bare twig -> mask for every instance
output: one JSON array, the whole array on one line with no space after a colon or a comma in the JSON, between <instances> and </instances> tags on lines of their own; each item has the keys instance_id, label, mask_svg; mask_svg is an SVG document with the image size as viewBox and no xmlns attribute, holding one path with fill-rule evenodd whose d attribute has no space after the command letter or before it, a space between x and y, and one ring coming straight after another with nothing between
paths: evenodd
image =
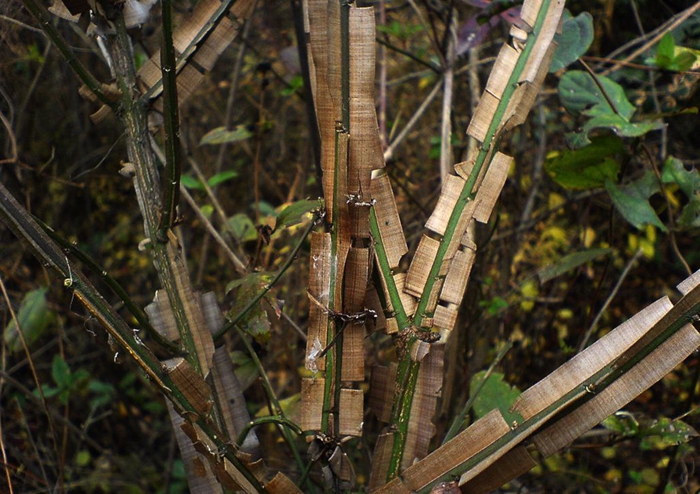
<instances>
[{"instance_id":1,"label":"bare twig","mask_svg":"<svg viewBox=\"0 0 700 494\"><path fill-rule=\"evenodd\" d=\"M395 138L384 152L384 157L385 161L389 161L393 156L396 149L402 142L413 128L435 98L443 84L441 79L433 88L431 91L396 138Z\"/></svg>"},{"instance_id":2,"label":"bare twig","mask_svg":"<svg viewBox=\"0 0 700 494\"><path fill-rule=\"evenodd\" d=\"M666 33L671 31L681 24L697 11L700 7L700 0L684 11L675 16L654 32L654 34L652 38L639 48L622 60L617 62L605 70L600 74L604 76L616 70L625 63L630 62L648 50L662 39Z\"/></svg>"},{"instance_id":3,"label":"bare twig","mask_svg":"<svg viewBox=\"0 0 700 494\"><path fill-rule=\"evenodd\" d=\"M599 321L617 294L629 272L635 263L642 255L642 250L638 249L626 265L622 273L615 286L607 298L588 329L585 334L583 339L580 344L578 350L579 353L585 349L588 342Z\"/></svg>"}]
</instances>

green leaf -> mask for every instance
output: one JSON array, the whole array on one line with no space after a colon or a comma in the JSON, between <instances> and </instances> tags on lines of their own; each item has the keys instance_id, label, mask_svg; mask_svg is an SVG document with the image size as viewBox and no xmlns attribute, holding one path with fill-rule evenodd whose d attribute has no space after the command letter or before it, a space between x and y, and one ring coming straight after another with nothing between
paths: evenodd
<instances>
[{"instance_id":1,"label":"green leaf","mask_svg":"<svg viewBox=\"0 0 700 494\"><path fill-rule=\"evenodd\" d=\"M17 314L17 321L21 330L28 347L30 347L45 331L53 319L53 314L48 310L46 296L47 288L44 287L30 291L24 296ZM23 350L23 347L16 322L13 318L5 329L3 337L10 353L16 353Z\"/></svg>"},{"instance_id":2,"label":"green leaf","mask_svg":"<svg viewBox=\"0 0 700 494\"><path fill-rule=\"evenodd\" d=\"M588 262L607 255L613 251L609 248L599 248L597 249L590 249L573 253L565 256L555 263L544 268L537 273L541 283L545 283Z\"/></svg>"},{"instance_id":3,"label":"green leaf","mask_svg":"<svg viewBox=\"0 0 700 494\"><path fill-rule=\"evenodd\" d=\"M550 74L566 67L581 57L588 49L593 41L594 35L593 20L591 14L587 12L583 12L574 18L567 10L564 15L564 19L562 31L561 35L555 35L555 40L558 44L549 70Z\"/></svg>"},{"instance_id":4,"label":"green leaf","mask_svg":"<svg viewBox=\"0 0 700 494\"><path fill-rule=\"evenodd\" d=\"M59 389L65 389L70 387L72 383L72 378L70 369L68 365L63 358L59 355L55 355L53 360L52 369L52 377L54 381L58 386Z\"/></svg>"},{"instance_id":5,"label":"green leaf","mask_svg":"<svg viewBox=\"0 0 700 494\"><path fill-rule=\"evenodd\" d=\"M198 179L191 176L183 174L180 178L181 184L188 189L193 189L204 190L204 186Z\"/></svg>"},{"instance_id":6,"label":"green leaf","mask_svg":"<svg viewBox=\"0 0 700 494\"><path fill-rule=\"evenodd\" d=\"M617 433L624 437L629 437L637 435L639 431L639 425L633 415L628 412L622 411L608 417L601 424L602 426L609 430Z\"/></svg>"},{"instance_id":7,"label":"green leaf","mask_svg":"<svg viewBox=\"0 0 700 494\"><path fill-rule=\"evenodd\" d=\"M620 114L623 118L628 120L635 113L635 108L628 100L622 86L604 76L598 76L596 81L588 72L580 71L568 71L562 77L559 83L558 90L561 102L569 112L580 113L590 116ZM616 108L611 107L606 96L607 96ZM605 90L604 95L597 83Z\"/></svg>"},{"instance_id":8,"label":"green leaf","mask_svg":"<svg viewBox=\"0 0 700 494\"><path fill-rule=\"evenodd\" d=\"M656 226L666 233L667 230L650 204L649 197L660 190L654 174L649 171L646 175L624 187L619 187L611 181L606 181L606 187L614 205L623 217L631 224L639 229L642 229L648 224Z\"/></svg>"},{"instance_id":9,"label":"green leaf","mask_svg":"<svg viewBox=\"0 0 700 494\"><path fill-rule=\"evenodd\" d=\"M684 230L696 228L700 228L700 197L694 197L683 209L681 214L677 219L677 224L680 229Z\"/></svg>"},{"instance_id":10,"label":"green leaf","mask_svg":"<svg viewBox=\"0 0 700 494\"><path fill-rule=\"evenodd\" d=\"M672 156L669 156L664 163L662 171L662 181L664 184L675 183L681 189L688 199L693 199L700 190L700 172L694 167L689 170L686 170L683 162Z\"/></svg>"},{"instance_id":11,"label":"green leaf","mask_svg":"<svg viewBox=\"0 0 700 494\"><path fill-rule=\"evenodd\" d=\"M508 302L501 297L497 296L490 300L484 300L480 302L480 306L486 309L487 313L492 316L496 315L502 310L508 307Z\"/></svg>"},{"instance_id":12,"label":"green leaf","mask_svg":"<svg viewBox=\"0 0 700 494\"><path fill-rule=\"evenodd\" d=\"M236 142L248 139L253 135L245 126L240 125L234 130L230 131L225 128L227 127L220 127L216 128L204 135L200 141L199 145L209 145L229 143Z\"/></svg>"},{"instance_id":13,"label":"green leaf","mask_svg":"<svg viewBox=\"0 0 700 494\"><path fill-rule=\"evenodd\" d=\"M626 137L635 137L640 136L650 131L663 128L665 124L661 121L630 122L636 108L629 102L622 87L615 82L603 76L598 76L595 80L588 72L576 71L568 71L561 79L559 85L559 93L560 99L568 111L575 113L580 113L591 118L583 126L582 132L566 134L566 139L569 146L573 148L579 148L590 144L588 135L591 130L602 128L609 129L619 136Z\"/></svg>"},{"instance_id":14,"label":"green leaf","mask_svg":"<svg viewBox=\"0 0 700 494\"><path fill-rule=\"evenodd\" d=\"M228 222L234 234L240 243L257 239L257 230L251 219L245 213L237 213L228 219Z\"/></svg>"},{"instance_id":15,"label":"green leaf","mask_svg":"<svg viewBox=\"0 0 700 494\"><path fill-rule=\"evenodd\" d=\"M675 43L673 37L669 31L662 38L657 47L657 57L664 57L669 60L673 60L675 57Z\"/></svg>"},{"instance_id":16,"label":"green leaf","mask_svg":"<svg viewBox=\"0 0 700 494\"><path fill-rule=\"evenodd\" d=\"M210 187L214 187L218 185L234 178L238 177L238 172L234 170L230 170L222 172L216 174L210 178L209 178L207 182Z\"/></svg>"},{"instance_id":17,"label":"green leaf","mask_svg":"<svg viewBox=\"0 0 700 494\"><path fill-rule=\"evenodd\" d=\"M230 353L231 360L235 367L235 374L243 392L259 377L259 372L255 363L248 355L249 354L239 351L234 351Z\"/></svg>"},{"instance_id":18,"label":"green leaf","mask_svg":"<svg viewBox=\"0 0 700 494\"><path fill-rule=\"evenodd\" d=\"M301 200L293 203L283 209L277 216L276 229L285 228L292 226L301 222L304 215L314 210L319 208L320 205L318 200Z\"/></svg>"},{"instance_id":19,"label":"green leaf","mask_svg":"<svg viewBox=\"0 0 700 494\"><path fill-rule=\"evenodd\" d=\"M562 151L560 155L548 160L545 164L545 169L552 179L567 189L582 190L603 187L606 180L616 180L620 167L619 163L610 157L625 150L622 141L617 137L608 135L593 138L591 144L580 149Z\"/></svg>"},{"instance_id":20,"label":"green leaf","mask_svg":"<svg viewBox=\"0 0 700 494\"><path fill-rule=\"evenodd\" d=\"M686 443L695 438L700 434L690 425L680 420L674 420L664 417L658 420L654 420L650 426L641 430L640 433L643 437L639 447L643 450L658 449L663 449L681 444Z\"/></svg>"},{"instance_id":21,"label":"green leaf","mask_svg":"<svg viewBox=\"0 0 700 494\"><path fill-rule=\"evenodd\" d=\"M519 389L510 385L503 381L504 375L498 372L492 372L476 397L473 404L473 409L477 418L481 418L494 409L500 410L507 423L511 423L517 419L517 415L510 412L509 409L521 393ZM486 375L486 371L482 371L475 374L470 381L470 390L476 390Z\"/></svg>"}]
</instances>

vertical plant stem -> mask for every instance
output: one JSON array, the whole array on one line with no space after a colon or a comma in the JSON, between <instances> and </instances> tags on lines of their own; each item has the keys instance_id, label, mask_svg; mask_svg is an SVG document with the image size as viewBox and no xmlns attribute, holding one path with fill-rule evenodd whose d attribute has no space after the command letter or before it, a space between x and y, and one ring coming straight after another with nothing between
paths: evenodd
<instances>
[{"instance_id":1,"label":"vertical plant stem","mask_svg":"<svg viewBox=\"0 0 700 494\"><path fill-rule=\"evenodd\" d=\"M149 135L145 108L139 101L136 83L131 41L120 11L113 21L116 29L115 34L108 36L107 41L112 53L118 86L122 94L118 113L126 130L127 138L127 151L130 161L134 164L136 196L144 219L144 226L160 281L168 297L187 359L199 373L203 372L201 363L206 357L199 354L193 332L201 328L203 317L191 300L191 288L186 267L179 251L180 247L171 232L167 230L167 241L163 242L159 237L159 216L162 196L154 154L149 143Z\"/></svg>"},{"instance_id":2,"label":"vertical plant stem","mask_svg":"<svg viewBox=\"0 0 700 494\"><path fill-rule=\"evenodd\" d=\"M179 187L181 171L181 151L179 129L179 118L176 73L176 64L172 33L172 7L171 0L162 0L162 25L161 68L163 83L163 101L165 136L166 175L164 182L164 194L162 211L157 234L159 242L167 242L167 230L171 229L177 216L177 207L179 200Z\"/></svg>"}]
</instances>

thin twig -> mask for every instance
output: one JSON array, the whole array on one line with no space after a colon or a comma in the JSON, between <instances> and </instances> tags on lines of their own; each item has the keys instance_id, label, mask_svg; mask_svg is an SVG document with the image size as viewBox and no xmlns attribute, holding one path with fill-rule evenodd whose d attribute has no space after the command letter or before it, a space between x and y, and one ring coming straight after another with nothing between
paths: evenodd
<instances>
[{"instance_id":1,"label":"thin twig","mask_svg":"<svg viewBox=\"0 0 700 494\"><path fill-rule=\"evenodd\" d=\"M24 335L24 331L14 310L2 278L0 276L0 289L15 326L16 331L18 335L25 353L39 397L41 406L46 416L48 422L50 434L52 440L57 454L59 454L58 443L58 438L51 413L50 413L44 392L26 340ZM48 478L44 478L48 486L49 484Z\"/></svg>"},{"instance_id":2,"label":"thin twig","mask_svg":"<svg viewBox=\"0 0 700 494\"><path fill-rule=\"evenodd\" d=\"M657 33L647 42L624 59L615 63L615 64L602 72L601 75L604 76L616 70L625 63L629 62L645 52L661 40L666 33L671 31L680 25L700 8L700 0L692 6L675 16L654 33Z\"/></svg>"},{"instance_id":3,"label":"thin twig","mask_svg":"<svg viewBox=\"0 0 700 494\"><path fill-rule=\"evenodd\" d=\"M184 186L181 184L180 193L193 210L198 218L202 223L207 231L214 239L217 242L231 262L236 270L241 275L247 274L246 266L236 255L230 248L226 242L221 236L209 219L204 214L199 206L192 197Z\"/></svg>"},{"instance_id":4,"label":"thin twig","mask_svg":"<svg viewBox=\"0 0 700 494\"><path fill-rule=\"evenodd\" d=\"M583 339L579 346L578 351L580 353L585 349L588 342L599 321L617 294L634 264L642 255L642 250L638 249L626 265L622 273L615 286L607 298L588 329L585 334Z\"/></svg>"},{"instance_id":5,"label":"thin twig","mask_svg":"<svg viewBox=\"0 0 700 494\"><path fill-rule=\"evenodd\" d=\"M430 104L436 97L443 84L443 80L439 80L435 85L431 91L415 112L396 138L395 138L384 152L384 160L388 161L393 158L394 153L396 149L403 141L416 124L420 118L425 112Z\"/></svg>"},{"instance_id":6,"label":"thin twig","mask_svg":"<svg viewBox=\"0 0 700 494\"><path fill-rule=\"evenodd\" d=\"M248 334L237 326L234 327L255 365L261 378L261 382L269 400L274 407L273 412L278 418L286 422L288 421L264 368L258 356L248 339ZM282 427L281 432L293 455L300 472L304 471L304 465L293 437L292 438L287 427ZM308 491L310 484L308 481L306 485Z\"/></svg>"}]
</instances>

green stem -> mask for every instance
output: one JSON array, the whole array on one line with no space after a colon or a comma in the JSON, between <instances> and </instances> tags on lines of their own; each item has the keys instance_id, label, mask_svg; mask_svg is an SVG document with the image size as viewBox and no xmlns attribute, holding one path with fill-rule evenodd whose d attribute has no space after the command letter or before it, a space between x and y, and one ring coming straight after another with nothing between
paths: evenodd
<instances>
[{"instance_id":1,"label":"green stem","mask_svg":"<svg viewBox=\"0 0 700 494\"><path fill-rule=\"evenodd\" d=\"M94 259L81 249L56 233L53 229L40 220L35 218L37 222L50 237L68 251L90 269L93 273L98 274L107 285L122 302L126 308L153 340L172 355L177 355L181 353L181 348L173 342L165 338L158 332L153 327L144 311L137 305L133 302L126 292L117 281L102 268Z\"/></svg>"},{"instance_id":2,"label":"green stem","mask_svg":"<svg viewBox=\"0 0 700 494\"><path fill-rule=\"evenodd\" d=\"M237 326L235 328L255 365L261 378L262 385L266 392L268 398L274 407L273 411L278 419L286 423L291 423L286 417L262 364L253 347L247 338L248 334ZM290 434L288 428L284 427L281 430L284 440L288 445L298 467L300 472L304 471L305 467L293 437ZM308 493L311 488L310 481L306 480L305 486Z\"/></svg>"},{"instance_id":3,"label":"green stem","mask_svg":"<svg viewBox=\"0 0 700 494\"><path fill-rule=\"evenodd\" d=\"M197 423L212 442L252 485L259 492L264 492L264 487L226 445L225 437L208 418L200 416L198 411L163 370L163 366L148 348L140 343L134 335L132 330L95 288L79 269L71 267L66 260L64 254L35 221L19 204L0 182L0 218L17 237L26 241L33 254L46 266L57 272L64 280L63 284L72 290L87 309L103 326L108 333L137 363L159 390L175 404L178 411L189 422Z\"/></svg>"},{"instance_id":4,"label":"green stem","mask_svg":"<svg viewBox=\"0 0 700 494\"><path fill-rule=\"evenodd\" d=\"M70 67L71 67L77 76L91 91L99 100L111 108L116 108L116 103L113 98L108 97L102 89L102 85L84 65L80 61L76 56L69 45L54 25L54 18L48 11L40 1L36 0L22 0L25 7L35 18L39 23L41 28L61 53Z\"/></svg>"},{"instance_id":5,"label":"green stem","mask_svg":"<svg viewBox=\"0 0 700 494\"><path fill-rule=\"evenodd\" d=\"M175 68L175 73L179 73L189 61L189 60L199 47L208 37L221 20L228 12L231 7L236 0L222 0L214 13L204 25L183 52L178 59ZM163 79L161 78L152 85L140 98L140 103L145 105L150 101L158 97L163 90Z\"/></svg>"},{"instance_id":6,"label":"green stem","mask_svg":"<svg viewBox=\"0 0 700 494\"><path fill-rule=\"evenodd\" d=\"M167 230L171 229L176 219L179 199L179 189L181 170L181 152L179 128L179 118L175 60L175 53L173 45L172 18L172 9L171 0L162 0L162 29L163 35L161 51L161 69L163 84L163 110L165 133L166 174L164 182L164 194L162 210L157 233L158 241L167 242Z\"/></svg>"},{"instance_id":7,"label":"green stem","mask_svg":"<svg viewBox=\"0 0 700 494\"><path fill-rule=\"evenodd\" d=\"M198 323L204 320L202 315L197 313L198 309L189 298L192 291L187 270L176 240L170 233L168 242L161 242L158 233L159 218L158 213L162 205L162 194L154 155L149 143L149 135L145 107L139 102L131 41L124 22L123 16L120 12L114 19L115 34L107 36L107 41L111 51L118 85L122 94L118 114L126 130L127 138L127 150L130 161L134 164L135 174L134 180L137 200L144 219L145 232L149 239L155 266L162 286L169 300L182 344L186 352L188 362L201 374L204 357L199 355L193 332L200 329Z\"/></svg>"},{"instance_id":8,"label":"green stem","mask_svg":"<svg viewBox=\"0 0 700 494\"><path fill-rule=\"evenodd\" d=\"M304 433L297 424L285 417L269 416L255 419L249 422L245 428L239 433L237 440L237 446L241 446L252 429L261 425L268 424L270 423L279 425L291 430L298 435L302 435Z\"/></svg>"},{"instance_id":9,"label":"green stem","mask_svg":"<svg viewBox=\"0 0 700 494\"><path fill-rule=\"evenodd\" d=\"M317 214L310 222L287 259L269 283L237 314L214 335L215 342L219 340L225 334L238 324L249 311L256 306L259 302L277 283L296 259L299 252L304 243L320 219Z\"/></svg>"}]
</instances>

